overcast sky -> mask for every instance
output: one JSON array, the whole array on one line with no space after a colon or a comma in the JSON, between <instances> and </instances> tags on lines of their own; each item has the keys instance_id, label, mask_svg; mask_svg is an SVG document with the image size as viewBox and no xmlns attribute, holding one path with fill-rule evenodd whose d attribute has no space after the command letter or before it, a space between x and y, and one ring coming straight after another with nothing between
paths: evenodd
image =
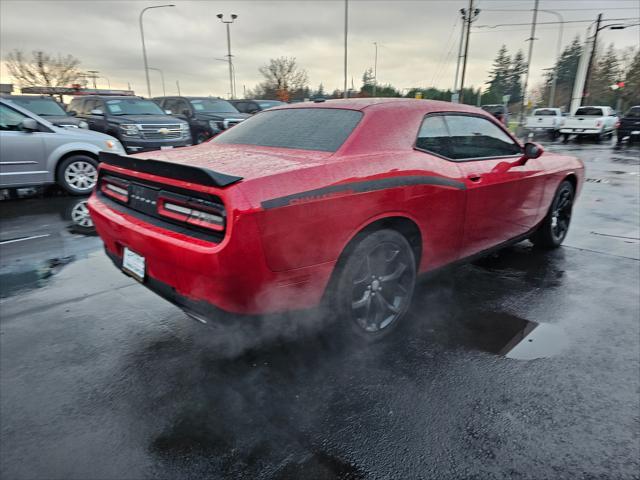
<instances>
[{"instance_id":1,"label":"overcast sky","mask_svg":"<svg viewBox=\"0 0 640 480\"><path fill-rule=\"evenodd\" d=\"M173 0L177 7L150 10L145 13L144 23L149 65L164 70L167 94L175 94L178 79L183 94L226 96L229 90L227 64L214 59L226 56L226 33L216 14L238 14L238 18L231 28L232 52L235 61L238 95L260 81L259 67L275 56L293 56L308 73L312 89L322 82L328 91L342 87L344 0L252 1ZM126 88L129 81L138 94L146 94L138 20L141 8L171 2L110 0L106 1L0 0L0 51L2 58L14 48L30 51L38 48L53 53L72 54L81 60L83 70L99 70L101 76L108 77L113 88ZM379 1L349 0L349 81L359 88L363 71L374 64L374 41L379 43L378 81L401 88L435 86L446 89L452 86L460 31L459 9L467 6L467 0L447 0ZM479 86L485 82L493 59L503 42L512 53L521 49L527 51L528 25L486 28L482 25L530 23L533 0L475 0L481 11L472 31L466 85ZM593 20L602 11L605 19L632 18L637 23L640 16L640 0L540 0L540 7L556 10L568 21ZM531 71L532 84L541 81L543 69L552 66L556 53L559 25L540 25L536 34ZM615 43L617 48L636 47L640 44L640 31L637 26L623 30L602 30L604 43ZM567 23L564 29L564 45L577 35L584 37L588 23ZM151 71L153 96L162 94L159 74ZM556 22L556 16L541 11L539 22ZM7 71L2 64L2 83L11 83ZM106 81L101 77L99 87L106 87Z\"/></svg>"}]
</instances>

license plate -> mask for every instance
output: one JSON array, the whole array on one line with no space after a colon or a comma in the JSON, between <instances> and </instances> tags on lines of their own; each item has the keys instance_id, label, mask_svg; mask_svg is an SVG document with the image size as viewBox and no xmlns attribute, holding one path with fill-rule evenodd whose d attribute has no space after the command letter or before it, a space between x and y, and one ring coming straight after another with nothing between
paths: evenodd
<instances>
[{"instance_id":1,"label":"license plate","mask_svg":"<svg viewBox=\"0 0 640 480\"><path fill-rule=\"evenodd\" d=\"M124 249L123 256L122 268L125 272L129 274L141 282L144 281L145 273L145 258L142 256L132 251L125 247Z\"/></svg>"},{"instance_id":2,"label":"license plate","mask_svg":"<svg viewBox=\"0 0 640 480\"><path fill-rule=\"evenodd\" d=\"M632 130L631 135L640 135L640 130L636 130L638 131L633 131Z\"/></svg>"},{"instance_id":3,"label":"license plate","mask_svg":"<svg viewBox=\"0 0 640 480\"><path fill-rule=\"evenodd\" d=\"M170 150L174 148L173 146L161 146L160 149L163 150Z\"/></svg>"}]
</instances>

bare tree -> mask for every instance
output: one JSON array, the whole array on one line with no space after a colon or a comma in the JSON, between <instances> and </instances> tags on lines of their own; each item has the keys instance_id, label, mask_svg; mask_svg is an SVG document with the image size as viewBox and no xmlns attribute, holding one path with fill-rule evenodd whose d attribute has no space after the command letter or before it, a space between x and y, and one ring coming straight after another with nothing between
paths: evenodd
<instances>
[{"instance_id":1,"label":"bare tree","mask_svg":"<svg viewBox=\"0 0 640 480\"><path fill-rule=\"evenodd\" d=\"M256 92L260 92L262 96L271 96L275 95L285 101L289 99L291 95L306 88L308 84L308 77L306 71L298 67L295 57L280 57L275 59L270 59L269 64L265 65L259 69L265 80L256 88Z\"/></svg>"},{"instance_id":2,"label":"bare tree","mask_svg":"<svg viewBox=\"0 0 640 480\"><path fill-rule=\"evenodd\" d=\"M80 72L77 67L81 62L71 55L64 56L60 55L54 56L42 51L33 51L32 55L29 59L23 51L15 49L6 56L5 62L10 73L21 86L40 86L55 87L68 86L79 78Z\"/></svg>"}]
</instances>

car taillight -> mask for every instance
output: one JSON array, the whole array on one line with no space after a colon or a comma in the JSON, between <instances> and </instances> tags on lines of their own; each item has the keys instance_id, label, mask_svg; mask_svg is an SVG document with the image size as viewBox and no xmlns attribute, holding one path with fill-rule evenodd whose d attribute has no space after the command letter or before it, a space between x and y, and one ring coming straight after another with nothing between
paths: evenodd
<instances>
[{"instance_id":1,"label":"car taillight","mask_svg":"<svg viewBox=\"0 0 640 480\"><path fill-rule=\"evenodd\" d=\"M596 123L596 127L598 127L602 126L602 121L597 121Z\"/></svg>"},{"instance_id":2,"label":"car taillight","mask_svg":"<svg viewBox=\"0 0 640 480\"><path fill-rule=\"evenodd\" d=\"M106 176L101 179L100 187L100 191L107 196L124 203L128 203L129 197L129 182L121 179L109 176Z\"/></svg>"},{"instance_id":3,"label":"car taillight","mask_svg":"<svg viewBox=\"0 0 640 480\"><path fill-rule=\"evenodd\" d=\"M621 123L619 120L617 121L616 122L614 128L616 128L616 129L620 127Z\"/></svg>"},{"instance_id":4,"label":"car taillight","mask_svg":"<svg viewBox=\"0 0 640 480\"><path fill-rule=\"evenodd\" d=\"M197 198L183 196L163 191L159 193L157 201L157 212L162 216L191 225L218 231L224 230L225 222L225 213L222 205Z\"/></svg>"}]
</instances>

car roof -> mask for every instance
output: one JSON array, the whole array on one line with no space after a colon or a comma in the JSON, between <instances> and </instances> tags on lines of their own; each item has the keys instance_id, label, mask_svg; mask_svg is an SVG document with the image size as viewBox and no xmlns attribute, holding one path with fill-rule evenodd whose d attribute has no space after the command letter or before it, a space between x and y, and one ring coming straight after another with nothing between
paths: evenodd
<instances>
[{"instance_id":1,"label":"car roof","mask_svg":"<svg viewBox=\"0 0 640 480\"><path fill-rule=\"evenodd\" d=\"M379 111L384 110L392 110L399 108L428 112L433 111L446 111L477 112L482 110L475 107L463 104L458 104L444 101L404 98L364 98L342 99L332 99L319 102L315 101L304 102L279 106L268 109L271 111L282 109L307 108L327 108L346 109L362 111L366 109Z\"/></svg>"},{"instance_id":2,"label":"car roof","mask_svg":"<svg viewBox=\"0 0 640 480\"><path fill-rule=\"evenodd\" d=\"M118 96L114 95L80 95L75 97L71 100L85 99L83 98L94 99L114 99L118 100L127 99L138 99L147 100L144 98L139 96L127 95Z\"/></svg>"},{"instance_id":3,"label":"car roof","mask_svg":"<svg viewBox=\"0 0 640 480\"><path fill-rule=\"evenodd\" d=\"M5 104L5 105L14 109L25 115L42 123L48 127L56 127L53 124L44 118L36 114L5 97L0 97L0 104Z\"/></svg>"},{"instance_id":4,"label":"car roof","mask_svg":"<svg viewBox=\"0 0 640 480\"><path fill-rule=\"evenodd\" d=\"M4 94L0 97L2 98L9 99L16 99L25 98L30 99L28 98L34 99L36 98L49 99L53 101L57 101L54 98L48 95L30 95L24 94L22 95Z\"/></svg>"}]
</instances>

